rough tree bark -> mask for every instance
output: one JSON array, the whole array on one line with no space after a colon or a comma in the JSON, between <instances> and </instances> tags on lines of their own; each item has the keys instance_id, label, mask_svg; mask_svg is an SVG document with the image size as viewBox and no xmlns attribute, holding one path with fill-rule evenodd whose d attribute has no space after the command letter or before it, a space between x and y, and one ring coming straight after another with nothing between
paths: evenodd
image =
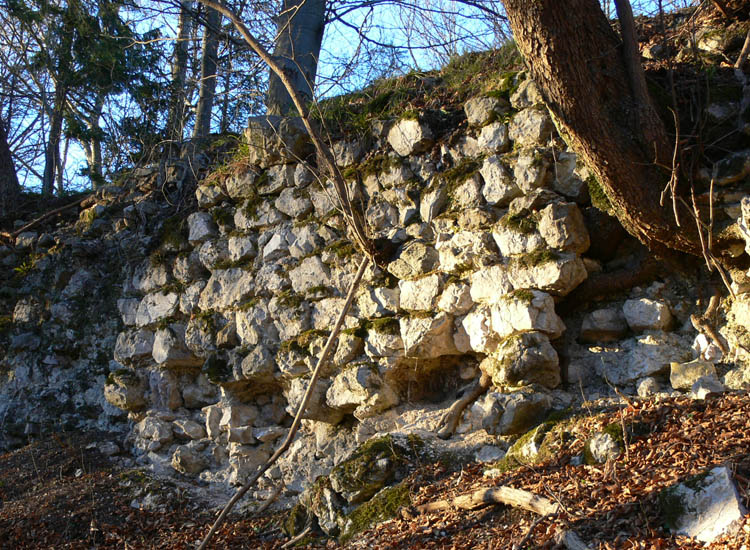
<instances>
[{"instance_id":1,"label":"rough tree bark","mask_svg":"<svg viewBox=\"0 0 750 550\"><path fill-rule=\"evenodd\" d=\"M313 88L316 76L318 60L324 31L325 0L284 0L282 10L277 20L277 34L273 56L305 101L310 102L313 97ZM271 70L266 103L268 115L287 115L295 108L294 104L284 85L276 74Z\"/></svg>"},{"instance_id":2,"label":"rough tree bark","mask_svg":"<svg viewBox=\"0 0 750 550\"><path fill-rule=\"evenodd\" d=\"M0 118L0 217L4 217L8 215L20 191L20 187L12 157L4 121Z\"/></svg>"},{"instance_id":3,"label":"rough tree bark","mask_svg":"<svg viewBox=\"0 0 750 550\"><path fill-rule=\"evenodd\" d=\"M618 218L626 230L657 253L672 249L700 256L702 250L695 225L686 206L678 202L682 224L678 227L671 208L660 207L660 195L672 172L673 145L668 139L664 126L648 96L637 50L615 33L595 0L504 0L514 37L529 69L530 74L539 87L561 133L569 144L592 171L609 199ZM617 6L620 17L632 19L629 3L620 1Z\"/></svg>"},{"instance_id":4,"label":"rough tree bark","mask_svg":"<svg viewBox=\"0 0 750 550\"><path fill-rule=\"evenodd\" d=\"M188 48L191 34L192 20L190 13L192 5L192 0L184 0L180 5L180 13L178 23L178 30L177 41L174 47L171 71L171 87L169 109L166 133L167 139L173 142L181 142L183 137L185 101L187 92L186 85L186 80L188 61Z\"/></svg>"},{"instance_id":5,"label":"rough tree bark","mask_svg":"<svg viewBox=\"0 0 750 550\"><path fill-rule=\"evenodd\" d=\"M200 138L208 136L210 132L211 118L215 94L217 65L218 38L217 33L221 20L221 14L212 8L206 7L206 24L203 37L203 51L201 61L201 76L200 87L193 138Z\"/></svg>"}]
</instances>

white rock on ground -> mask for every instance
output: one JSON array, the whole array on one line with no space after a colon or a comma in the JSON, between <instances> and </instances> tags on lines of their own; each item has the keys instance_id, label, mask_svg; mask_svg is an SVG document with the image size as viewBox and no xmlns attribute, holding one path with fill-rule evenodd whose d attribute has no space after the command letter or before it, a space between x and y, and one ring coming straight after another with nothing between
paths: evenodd
<instances>
[{"instance_id":1,"label":"white rock on ground","mask_svg":"<svg viewBox=\"0 0 750 550\"><path fill-rule=\"evenodd\" d=\"M693 537L705 543L710 543L725 533L731 532L733 525L741 519L746 511L742 504L730 471L725 465L710 470L704 475L700 475L690 480L667 489L663 492L660 499L665 516L670 519L670 528L674 533Z\"/></svg>"}]
</instances>

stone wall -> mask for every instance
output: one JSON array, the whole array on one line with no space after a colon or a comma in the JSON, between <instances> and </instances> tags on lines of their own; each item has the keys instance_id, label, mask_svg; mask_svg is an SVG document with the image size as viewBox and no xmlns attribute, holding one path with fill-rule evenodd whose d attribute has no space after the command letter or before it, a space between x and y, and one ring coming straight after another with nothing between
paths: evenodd
<instances>
[{"instance_id":1,"label":"stone wall","mask_svg":"<svg viewBox=\"0 0 750 550\"><path fill-rule=\"evenodd\" d=\"M353 201L363 209L371 236L391 243L392 256L387 269L369 268L331 360L305 413L304 429L287 455L261 482L255 496L262 499L280 479L288 496L296 495L377 432L407 433L432 440L440 416L481 372L491 377L494 387L467 410L449 446L486 459L502 457L507 439L532 427L553 409L612 394L608 384L643 395L672 390L665 376L695 356L718 364L713 376L720 387L747 387L745 331L750 300L739 282L728 320L718 319L731 351L726 355L704 336L692 349L696 333L688 318L696 311L695 278L662 274L662 281L617 294L561 318L558 304L586 279L624 266L642 251L616 230L611 218L590 204L606 209L595 181L560 140L532 82L520 81L510 97L478 96L465 103L465 119L456 129L435 128L421 115L373 123L367 139L335 141L332 149L350 184ZM148 181L154 174L144 173L127 188L103 190L81 215L75 235L63 227L53 234L23 234L14 249L1 251L7 267L29 258L32 266L6 294L15 305L5 334L4 381L0 395L3 447L16 445L53 423L127 431L124 450L157 472L216 483L241 484L271 453L285 433L361 258L349 238L329 182L319 182L301 158L310 158L310 145L297 122L278 118L250 121L243 158L205 178L195 192L197 208L177 212ZM717 217L737 220L748 165L732 161L728 160Z\"/></svg>"}]
</instances>

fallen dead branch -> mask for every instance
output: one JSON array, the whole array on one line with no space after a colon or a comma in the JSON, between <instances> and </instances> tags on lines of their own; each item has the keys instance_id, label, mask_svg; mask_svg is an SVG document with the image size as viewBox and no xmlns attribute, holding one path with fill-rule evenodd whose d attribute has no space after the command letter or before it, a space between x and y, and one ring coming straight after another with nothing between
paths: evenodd
<instances>
[{"instance_id":1,"label":"fallen dead branch","mask_svg":"<svg viewBox=\"0 0 750 550\"><path fill-rule=\"evenodd\" d=\"M47 219L67 210L74 207L78 206L92 195L87 194L73 202L50 211L12 232L0 232L0 237L13 241L22 233L36 226Z\"/></svg>"},{"instance_id":2,"label":"fallen dead branch","mask_svg":"<svg viewBox=\"0 0 750 550\"><path fill-rule=\"evenodd\" d=\"M471 510L494 504L503 504L530 511L545 516L559 513L560 509L559 505L544 497L539 496L525 490L508 487L483 488L471 493L458 496L452 499L446 499L432 502L416 507L420 513L425 513L455 508Z\"/></svg>"}]
</instances>

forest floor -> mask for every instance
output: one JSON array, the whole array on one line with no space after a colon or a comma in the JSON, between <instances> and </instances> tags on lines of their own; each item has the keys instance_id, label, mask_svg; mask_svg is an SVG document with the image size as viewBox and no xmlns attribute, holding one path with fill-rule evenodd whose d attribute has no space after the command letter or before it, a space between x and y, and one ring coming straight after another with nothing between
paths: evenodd
<instances>
[{"instance_id":1,"label":"forest floor","mask_svg":"<svg viewBox=\"0 0 750 550\"><path fill-rule=\"evenodd\" d=\"M732 393L696 401L681 398L658 401L633 401L623 408L585 416L577 424L576 433L561 445L554 459L543 464L518 468L491 478L484 475L486 465L468 463L458 469L439 463L418 465L409 478L412 507L400 511L399 516L361 534L344 545L322 536L305 539L298 547L310 548L429 549L509 549L525 538L523 548L555 549L554 534L564 529L573 529L592 549L680 548L691 549L706 548L690 538L672 536L664 529L658 497L661 490L720 463L731 466L744 506L750 506L750 396L746 393ZM193 549L212 523L215 512L204 510L199 503L187 498L173 498L167 503L151 509L132 508L134 489L152 481L139 470L123 470L97 450L95 443L107 439L104 433L68 433L51 436L0 457L0 548L42 548ZM535 514L497 505L474 511L454 510L428 514L417 514L415 506L473 491L480 487L510 485L559 501L566 512L537 522ZM277 549L289 540L279 530L285 514L272 512L261 517L234 517L220 529L212 548ZM621 457L603 466L574 465L570 460L581 453L583 437L612 422L648 427L640 436L630 438ZM750 549L750 515L746 515L736 531L707 547L715 549Z\"/></svg>"}]
</instances>

